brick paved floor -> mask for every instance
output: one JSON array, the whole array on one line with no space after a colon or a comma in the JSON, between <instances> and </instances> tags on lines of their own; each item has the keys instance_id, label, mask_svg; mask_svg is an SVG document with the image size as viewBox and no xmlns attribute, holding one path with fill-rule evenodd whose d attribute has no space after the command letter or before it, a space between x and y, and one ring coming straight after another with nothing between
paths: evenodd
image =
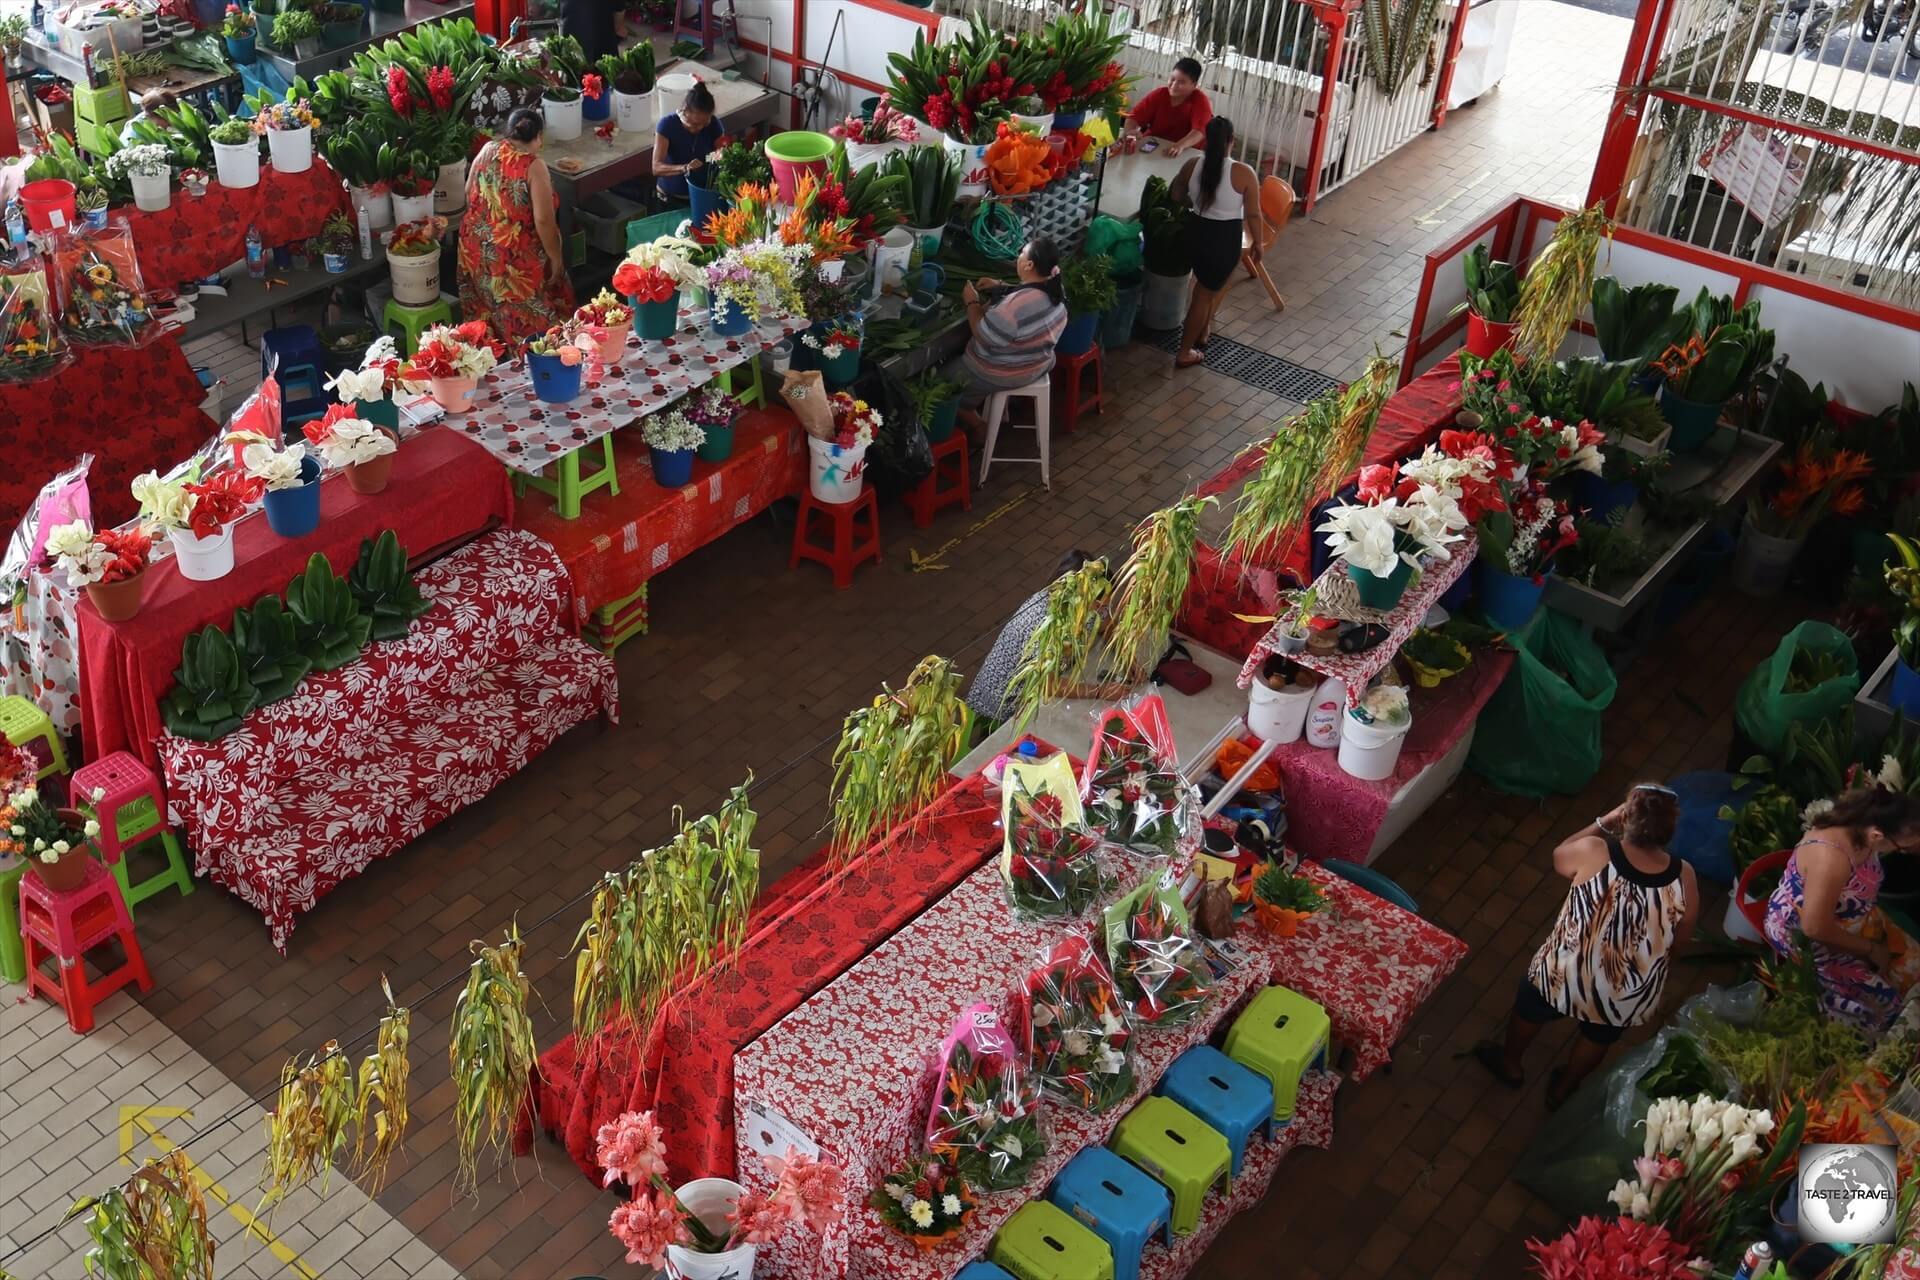
<instances>
[{"instance_id":1,"label":"brick paved floor","mask_svg":"<svg viewBox=\"0 0 1920 1280\"><path fill-rule=\"evenodd\" d=\"M274 956L258 916L216 889L144 904L139 925L160 986L143 1008L248 1095L271 1087L285 1055L370 1029L381 1008L380 974L408 999L457 974L470 937L494 937L516 915L524 929L666 834L673 804L704 810L750 767L767 783L757 794L769 880L817 844L829 773L820 752L844 714L931 651L974 665L1001 621L1067 546L1117 551L1131 523L1216 468L1291 406L1207 371L1170 376L1167 358L1137 346L1109 363L1112 411L1057 443L1052 494L1019 466L998 470L970 516L953 513L916 535L895 507L886 511L888 561L836 593L821 572L784 572L787 529L763 518L692 557L653 584L653 634L619 654L626 722L617 731L578 730L488 799L338 891L304 921L286 961ZM1610 764L1590 795L1542 806L1503 798L1465 781L1381 862L1476 951L1412 1032L1395 1072L1353 1090L1343 1102L1335 1151L1289 1160L1266 1211L1243 1220L1218 1247L1210 1276L1271 1276L1278 1256L1299 1276L1517 1275L1515 1235L1547 1224L1505 1173L1541 1114L1537 1089L1519 1096L1488 1089L1454 1053L1503 1014L1515 975L1559 898L1542 880L1554 837L1585 820L1623 780L1717 757L1736 679L1764 650L1780 618L1719 598L1694 612L1635 667L1607 723ZM1628 23L1547 0L1527 0L1506 84L1333 196L1288 230L1271 265L1291 307L1276 315L1256 285L1242 285L1225 304L1218 331L1334 376L1350 376L1376 346L1397 353L1425 250L1513 191L1571 202L1582 197ZM627 1273L603 1227L609 1204L549 1145L466 1202L454 1198L444 1027L453 994L443 991L416 1009L414 1135L380 1206L460 1272L475 1278ZM549 1044L569 1009L571 914L529 935L528 970L545 1004L536 1021ZM943 567L910 573L909 547ZM243 376L247 359L209 350ZM6 1023L4 1060L22 1033Z\"/></svg>"}]
</instances>

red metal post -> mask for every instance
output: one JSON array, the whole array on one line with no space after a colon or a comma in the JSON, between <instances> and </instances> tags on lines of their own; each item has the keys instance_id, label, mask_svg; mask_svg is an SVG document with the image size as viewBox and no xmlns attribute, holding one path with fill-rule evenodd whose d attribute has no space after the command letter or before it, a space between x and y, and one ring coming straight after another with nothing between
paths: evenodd
<instances>
[{"instance_id":1,"label":"red metal post","mask_svg":"<svg viewBox=\"0 0 1920 1280\"><path fill-rule=\"evenodd\" d=\"M1587 196L1586 205L1602 202L1608 215L1615 215L1639 130L1644 88L1657 62L1671 13L1672 0L1640 0L1639 6Z\"/></svg>"},{"instance_id":2,"label":"red metal post","mask_svg":"<svg viewBox=\"0 0 1920 1280\"><path fill-rule=\"evenodd\" d=\"M6 78L4 69L0 67L0 156L10 157L19 154L17 130L12 104L12 88Z\"/></svg>"},{"instance_id":3,"label":"red metal post","mask_svg":"<svg viewBox=\"0 0 1920 1280\"><path fill-rule=\"evenodd\" d=\"M1316 112L1301 212L1311 212L1317 200L1331 129L1335 116L1335 95L1339 80L1340 63L1344 52L1348 14L1344 9L1320 10L1319 17L1326 29L1328 38L1326 59L1322 69L1322 87Z\"/></svg>"},{"instance_id":4,"label":"red metal post","mask_svg":"<svg viewBox=\"0 0 1920 1280\"><path fill-rule=\"evenodd\" d=\"M504 42L514 21L525 16L526 12L525 0L475 0L474 22L479 31Z\"/></svg>"},{"instance_id":5,"label":"red metal post","mask_svg":"<svg viewBox=\"0 0 1920 1280\"><path fill-rule=\"evenodd\" d=\"M1463 45L1465 31L1471 12L1471 0L1461 0L1457 18L1450 33L1438 80L1432 116L1433 126L1437 129L1443 127L1448 111L1448 99L1455 74L1457 59Z\"/></svg>"}]
</instances>

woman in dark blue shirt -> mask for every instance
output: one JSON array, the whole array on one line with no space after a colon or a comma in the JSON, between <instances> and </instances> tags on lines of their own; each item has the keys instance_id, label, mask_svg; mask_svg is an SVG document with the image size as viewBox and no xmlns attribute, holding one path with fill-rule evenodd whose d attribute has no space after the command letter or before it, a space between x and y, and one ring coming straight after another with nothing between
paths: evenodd
<instances>
[{"instance_id":1,"label":"woman in dark blue shirt","mask_svg":"<svg viewBox=\"0 0 1920 1280\"><path fill-rule=\"evenodd\" d=\"M679 110L657 121L652 167L657 193L665 198L681 201L688 199L686 174L700 169L724 132L722 124L715 114L715 100L705 85L697 83L688 92Z\"/></svg>"}]
</instances>

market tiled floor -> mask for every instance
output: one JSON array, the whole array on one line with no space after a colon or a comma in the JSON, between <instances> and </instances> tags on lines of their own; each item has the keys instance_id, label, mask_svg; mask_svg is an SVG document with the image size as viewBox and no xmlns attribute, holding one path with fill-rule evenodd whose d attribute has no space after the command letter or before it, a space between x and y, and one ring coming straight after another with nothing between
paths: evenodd
<instances>
[{"instance_id":1,"label":"market tiled floor","mask_svg":"<svg viewBox=\"0 0 1920 1280\"><path fill-rule=\"evenodd\" d=\"M1048 494L1020 467L999 468L970 516L949 513L922 535L887 508L888 560L837 593L819 571L784 572L787 529L764 520L738 530L653 583L653 634L621 650L624 726L575 732L490 798L335 893L304 923L287 960L274 957L259 918L216 889L144 903L138 923L159 987L139 1005L83 1042L21 1008L0 1018L0 1056L16 1099L23 1079L56 1069L36 1044L93 1057L99 1045L159 1046L130 1060L133 1070L60 1097L94 1132L47 1171L39 1204L0 1194L0 1231L18 1241L50 1226L64 1189L98 1187L113 1177L119 1108L129 1100L193 1109L199 1123L271 1088L286 1055L367 1032L381 1010L380 974L416 1006L414 1125L408 1152L376 1208L338 1180L324 1210L274 1218L326 1275L401 1276L443 1263L473 1278L628 1274L603 1226L610 1204L550 1145L466 1201L454 1197L444 1025L470 937L494 937L516 916L527 935L542 1043L551 1042L569 1009L567 946L578 911L549 918L600 875L666 834L674 803L699 812L753 768L770 880L816 845L828 780L824 754L842 715L929 651L976 664L999 623L1066 546L1118 550L1131 523L1220 465L1290 405L1207 371L1169 377L1166 357L1137 346L1108 360L1109 413L1055 443L1055 488ZM1541 1115L1537 1088L1518 1096L1488 1085L1455 1053L1503 1015L1521 963L1559 899L1545 875L1548 849L1634 776L1669 773L1718 758L1735 684L1780 628L1772 612L1718 596L1688 615L1631 668L1607 723L1610 764L1586 796L1540 804L1502 798L1467 778L1379 864L1476 950L1411 1031L1394 1072L1351 1090L1340 1106L1334 1151L1290 1158L1266 1209L1236 1225L1214 1252L1209 1276L1267 1276L1284 1257L1291 1275L1345 1277L1518 1275L1518 1238L1552 1224L1506 1174ZM1286 232L1271 266L1290 307L1277 315L1256 285L1242 284L1224 305L1219 332L1336 377L1352 375L1376 346L1397 353L1427 248L1512 191L1572 203L1582 198L1629 23L1548 0L1528 0L1504 85L1331 197ZM258 1109L191 1148L249 1208L239 1133L257 1148ZM195 349L244 384L253 356L212 341ZM164 1068L191 1052L208 1065L183 1079ZM257 1246L237 1274L268 1274L273 1260ZM416 1237L371 1260L396 1234L386 1215ZM46 1268L58 1280L80 1274L75 1261ZM911 573L908 548L938 567Z\"/></svg>"}]
</instances>

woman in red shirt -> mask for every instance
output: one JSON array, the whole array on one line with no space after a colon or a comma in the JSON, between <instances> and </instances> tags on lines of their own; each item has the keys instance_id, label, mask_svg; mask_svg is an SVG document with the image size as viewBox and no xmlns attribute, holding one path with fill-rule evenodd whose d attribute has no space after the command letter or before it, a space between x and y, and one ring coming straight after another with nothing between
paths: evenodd
<instances>
[{"instance_id":1,"label":"woman in red shirt","mask_svg":"<svg viewBox=\"0 0 1920 1280\"><path fill-rule=\"evenodd\" d=\"M1203 68L1197 60L1186 56L1176 62L1166 85L1152 90L1135 106L1130 114L1122 139L1129 151L1135 148L1142 134L1171 142L1166 152L1171 156L1202 142L1207 124L1213 119L1214 113L1207 95L1197 87Z\"/></svg>"}]
</instances>

